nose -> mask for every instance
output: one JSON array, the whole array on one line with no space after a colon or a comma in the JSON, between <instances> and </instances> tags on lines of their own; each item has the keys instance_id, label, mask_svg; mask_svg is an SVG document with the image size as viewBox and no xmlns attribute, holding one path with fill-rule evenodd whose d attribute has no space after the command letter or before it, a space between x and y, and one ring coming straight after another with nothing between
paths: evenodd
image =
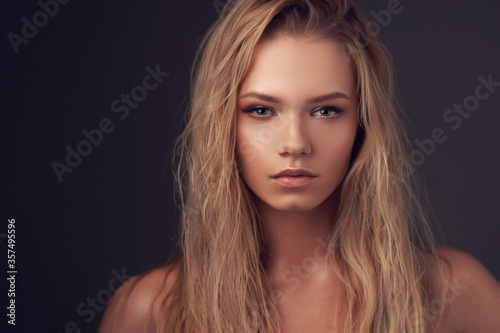
<instances>
[{"instance_id":1,"label":"nose","mask_svg":"<svg viewBox=\"0 0 500 333\"><path fill-rule=\"evenodd\" d=\"M302 120L299 115L289 116L288 119L282 119L281 130L279 134L278 153L282 156L289 156L296 157L302 155L309 155L312 149L310 139L306 125Z\"/></svg>"}]
</instances>

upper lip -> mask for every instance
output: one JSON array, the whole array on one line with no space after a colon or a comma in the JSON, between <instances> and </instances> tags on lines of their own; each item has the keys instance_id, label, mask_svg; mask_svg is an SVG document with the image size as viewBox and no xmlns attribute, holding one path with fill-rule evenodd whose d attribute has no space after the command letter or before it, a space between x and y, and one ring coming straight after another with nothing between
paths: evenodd
<instances>
[{"instance_id":1,"label":"upper lip","mask_svg":"<svg viewBox=\"0 0 500 333\"><path fill-rule=\"evenodd\" d=\"M302 176L317 177L314 174L304 169L295 169L289 168L284 170L272 176L271 177L271 178L275 178L287 176Z\"/></svg>"}]
</instances>

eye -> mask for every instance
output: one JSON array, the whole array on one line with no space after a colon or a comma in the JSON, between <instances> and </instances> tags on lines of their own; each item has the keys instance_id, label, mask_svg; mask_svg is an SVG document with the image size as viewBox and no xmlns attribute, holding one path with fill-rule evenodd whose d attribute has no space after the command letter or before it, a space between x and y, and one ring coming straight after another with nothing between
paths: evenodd
<instances>
[{"instance_id":1,"label":"eye","mask_svg":"<svg viewBox=\"0 0 500 333\"><path fill-rule=\"evenodd\" d=\"M312 113L314 114L318 114L318 112L320 116L326 118L331 118L336 117L342 113L344 111L339 108L335 107L322 107L317 109Z\"/></svg>"},{"instance_id":2,"label":"eye","mask_svg":"<svg viewBox=\"0 0 500 333\"><path fill-rule=\"evenodd\" d=\"M268 111L272 111L270 109L260 106L254 106L256 107L251 107L245 110L243 110L243 112L248 113L254 117L255 118L265 118L269 116L270 115L265 113Z\"/></svg>"}]
</instances>

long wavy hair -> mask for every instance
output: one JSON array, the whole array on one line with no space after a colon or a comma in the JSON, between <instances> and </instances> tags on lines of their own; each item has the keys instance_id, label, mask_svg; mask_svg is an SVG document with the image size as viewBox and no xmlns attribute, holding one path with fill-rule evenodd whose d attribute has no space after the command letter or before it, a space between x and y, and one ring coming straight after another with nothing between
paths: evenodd
<instances>
[{"instance_id":1,"label":"long wavy hair","mask_svg":"<svg viewBox=\"0 0 500 333\"><path fill-rule=\"evenodd\" d=\"M171 269L179 267L174 286L162 301L160 320L156 332L279 332L280 320L274 320L275 305L270 296L270 286L262 266L262 250L266 233L249 191L241 178L237 163L236 139L237 97L239 86L248 70L254 49L259 41L286 36L319 38L337 43L350 58L357 85L359 104L359 127L353 149L350 167L341 185L335 227L328 238L331 260L335 262L345 290L347 311L346 328L348 332L373 332L380 333L425 332L432 328L430 270L434 266L442 267L435 240L429 226L429 204L417 172L409 172L404 163L411 147L394 95L391 55L377 37L365 16L348 0L229 0L220 16L209 29L199 44L191 72L191 91L185 129L175 142L174 170L182 215L177 257L163 265Z\"/></svg>"}]
</instances>

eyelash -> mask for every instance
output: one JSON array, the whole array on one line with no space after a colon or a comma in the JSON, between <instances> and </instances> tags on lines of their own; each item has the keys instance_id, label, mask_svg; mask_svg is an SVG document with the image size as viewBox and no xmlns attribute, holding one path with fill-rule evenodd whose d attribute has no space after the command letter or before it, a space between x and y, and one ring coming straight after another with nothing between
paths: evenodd
<instances>
[{"instance_id":1,"label":"eyelash","mask_svg":"<svg viewBox=\"0 0 500 333\"><path fill-rule=\"evenodd\" d=\"M312 112L315 113L322 110L326 110L335 112L336 114L332 116L325 116L320 118L335 118L339 116L343 111L343 110L337 107L329 106L325 106L323 107L317 108ZM242 111L251 115L251 117L258 119L263 119L269 117L267 116L256 116L252 113L257 110L267 110L272 111L272 110L263 106L252 106Z\"/></svg>"}]
</instances>

